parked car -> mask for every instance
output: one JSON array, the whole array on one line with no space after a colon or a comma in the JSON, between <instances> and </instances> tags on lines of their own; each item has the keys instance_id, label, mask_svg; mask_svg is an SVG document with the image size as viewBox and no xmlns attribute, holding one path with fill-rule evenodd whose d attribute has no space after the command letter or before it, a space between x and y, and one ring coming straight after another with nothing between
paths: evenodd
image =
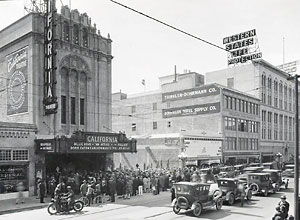
<instances>
[{"instance_id":1,"label":"parked car","mask_svg":"<svg viewBox=\"0 0 300 220\"><path fill-rule=\"evenodd\" d=\"M259 173L265 168L261 167L247 167L242 170L242 174L238 175L236 178L243 181L247 182L249 172L250 173Z\"/></svg>"},{"instance_id":2,"label":"parked car","mask_svg":"<svg viewBox=\"0 0 300 220\"><path fill-rule=\"evenodd\" d=\"M237 174L237 173L235 169L233 166L223 166L225 167L220 167L220 171L218 175L219 178L234 178Z\"/></svg>"},{"instance_id":3,"label":"parked car","mask_svg":"<svg viewBox=\"0 0 300 220\"><path fill-rule=\"evenodd\" d=\"M194 182L179 182L174 184L175 194L175 198L172 202L173 212L177 214L182 210L188 210L193 212L196 217L200 216L203 210L209 208L215 207L219 211L222 207L223 201L222 196L222 192L220 189L216 188L211 189L211 184L206 184Z\"/></svg>"},{"instance_id":4,"label":"parked car","mask_svg":"<svg viewBox=\"0 0 300 220\"><path fill-rule=\"evenodd\" d=\"M244 168L246 168L246 165L244 164L238 164L240 165L235 165L234 168L236 172L238 175L241 174L242 174Z\"/></svg>"},{"instance_id":5,"label":"parked car","mask_svg":"<svg viewBox=\"0 0 300 220\"><path fill-rule=\"evenodd\" d=\"M247 184L250 189L251 189L253 194L261 194L261 192L264 196L268 196L269 192L275 193L276 192L276 188L275 187L272 183L272 181L269 173L248 173L247 176Z\"/></svg>"},{"instance_id":6,"label":"parked car","mask_svg":"<svg viewBox=\"0 0 300 220\"><path fill-rule=\"evenodd\" d=\"M251 163L247 166L252 167L260 167L261 165L261 163Z\"/></svg>"},{"instance_id":7,"label":"parked car","mask_svg":"<svg viewBox=\"0 0 300 220\"><path fill-rule=\"evenodd\" d=\"M295 168L294 164L286 164L285 167L285 169L282 174L284 176L293 178L294 176L294 168Z\"/></svg>"},{"instance_id":8,"label":"parked car","mask_svg":"<svg viewBox=\"0 0 300 220\"><path fill-rule=\"evenodd\" d=\"M238 189L238 188L241 183L242 187L245 187L246 196L247 200L251 200L252 196L252 191L246 186L248 185L243 182L238 180L239 179L227 178L221 178L217 180L218 186L222 191L224 200L228 202L229 205L232 205L236 200L240 200L241 198L241 193Z\"/></svg>"},{"instance_id":9,"label":"parked car","mask_svg":"<svg viewBox=\"0 0 300 220\"><path fill-rule=\"evenodd\" d=\"M273 185L275 183L274 187L275 187L277 191L279 191L281 186L283 185L285 188L286 190L288 187L289 179L283 178L282 177L282 171L273 169L264 169L263 168L262 173L270 173L270 177L272 181Z\"/></svg>"}]
</instances>

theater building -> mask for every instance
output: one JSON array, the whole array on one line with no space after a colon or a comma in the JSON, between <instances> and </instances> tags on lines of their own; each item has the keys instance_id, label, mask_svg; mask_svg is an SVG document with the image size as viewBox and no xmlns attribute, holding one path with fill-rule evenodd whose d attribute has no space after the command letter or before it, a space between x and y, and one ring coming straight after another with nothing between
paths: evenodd
<instances>
[{"instance_id":1,"label":"theater building","mask_svg":"<svg viewBox=\"0 0 300 220\"><path fill-rule=\"evenodd\" d=\"M251 162L260 159L259 138L259 100L253 96L228 87L213 83L204 85L204 75L192 72L183 74L168 76L160 78L160 90L128 96L122 92L113 94L113 129L125 131L127 135L137 139L137 155L133 156L127 153L116 154L114 158L115 164L121 167L133 167L138 166L143 169L158 167L182 167L182 160L187 165L199 166L205 163L228 163ZM237 100L238 104L233 106L228 103L232 99Z\"/></svg>"},{"instance_id":2,"label":"theater building","mask_svg":"<svg viewBox=\"0 0 300 220\"><path fill-rule=\"evenodd\" d=\"M89 170L95 170L113 168L113 152L131 151L131 142L123 135L110 133L112 119L111 114L111 67L112 58L111 47L112 41L109 36L103 37L86 13L81 14L78 10L70 10L67 6L63 6L58 14L51 8L46 18L38 13L30 13L0 31L0 157L0 197L15 197L16 183L22 181L26 187L27 194L34 194L37 178L43 178L59 169L66 172L82 169ZM45 36L45 26L47 31Z\"/></svg>"},{"instance_id":3,"label":"theater building","mask_svg":"<svg viewBox=\"0 0 300 220\"><path fill-rule=\"evenodd\" d=\"M263 162L273 161L274 158L279 152L282 156L281 160L288 161L292 159L294 150L295 141L295 119L294 115L295 109L295 93L294 82L288 80L288 74L284 71L262 59L258 59L253 61L250 63L225 69L206 73L206 83L217 83L243 92L255 97L260 100L260 134L262 158ZM230 105L235 105L238 103L232 97L229 101Z\"/></svg>"}]
</instances>

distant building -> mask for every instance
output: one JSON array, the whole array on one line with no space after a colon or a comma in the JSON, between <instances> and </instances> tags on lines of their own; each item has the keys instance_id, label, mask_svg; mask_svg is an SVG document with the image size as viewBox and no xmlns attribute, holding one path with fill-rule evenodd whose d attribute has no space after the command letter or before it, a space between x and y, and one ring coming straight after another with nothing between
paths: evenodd
<instances>
[{"instance_id":1,"label":"distant building","mask_svg":"<svg viewBox=\"0 0 300 220\"><path fill-rule=\"evenodd\" d=\"M261 143L262 161L272 161L277 153L281 153L283 156L282 160L287 161L293 158L295 134L295 119L294 115L295 109L295 93L294 82L287 80L288 74L262 59L258 59L249 64L206 73L206 83L217 83L243 92L256 97L260 100L260 134ZM230 105L237 105L236 100L230 99L228 97Z\"/></svg>"},{"instance_id":2,"label":"distant building","mask_svg":"<svg viewBox=\"0 0 300 220\"><path fill-rule=\"evenodd\" d=\"M260 124L259 114L260 110L259 99L246 93L213 83L204 85L203 81L198 79L204 79L203 75L191 72L175 76L160 77L160 90L128 96L122 92L113 94L113 130L125 131L127 136L137 138L137 155L132 155L127 153L115 154L114 159L115 166L131 168L138 164L140 168L145 169L153 167L177 167L181 166L179 158L180 154L186 155L186 164L199 166L205 163L218 163L222 162L231 163L257 161L260 156L259 130ZM240 104L233 106L229 105L227 97L231 97Z\"/></svg>"}]
</instances>

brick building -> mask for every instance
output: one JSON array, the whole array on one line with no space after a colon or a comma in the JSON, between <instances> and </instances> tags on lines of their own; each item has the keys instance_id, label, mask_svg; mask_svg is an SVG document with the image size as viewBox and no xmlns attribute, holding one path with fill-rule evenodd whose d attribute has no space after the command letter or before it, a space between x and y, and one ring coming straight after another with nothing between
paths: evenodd
<instances>
[{"instance_id":1,"label":"brick building","mask_svg":"<svg viewBox=\"0 0 300 220\"><path fill-rule=\"evenodd\" d=\"M260 100L260 125L262 160L266 162L274 159L275 155L279 153L283 155L283 160L286 161L290 160L293 156L295 141L295 119L294 115L295 109L295 93L294 82L288 80L288 74L271 64L262 59L258 59L248 64L206 73L206 83L218 83L254 96ZM231 101L234 105L236 102L231 99Z\"/></svg>"},{"instance_id":2,"label":"brick building","mask_svg":"<svg viewBox=\"0 0 300 220\"><path fill-rule=\"evenodd\" d=\"M156 167L176 167L180 166L179 154L185 151L187 164L199 166L204 163L210 163L223 161L228 163L249 162L258 160L260 155L259 142L259 100L251 95L217 84L205 84L203 75L191 72L175 76L160 77L160 90L128 96L122 92L113 94L113 130L125 131L127 135L137 139L137 156L126 153L116 154L114 158L115 166L135 167L137 163L141 168ZM240 105L230 107L228 97L239 101Z\"/></svg>"}]
</instances>

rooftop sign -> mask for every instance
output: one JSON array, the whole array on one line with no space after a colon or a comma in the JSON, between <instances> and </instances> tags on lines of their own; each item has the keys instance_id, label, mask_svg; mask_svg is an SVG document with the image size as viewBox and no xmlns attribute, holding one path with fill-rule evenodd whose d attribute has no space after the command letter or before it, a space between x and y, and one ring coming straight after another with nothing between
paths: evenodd
<instances>
[{"instance_id":1,"label":"rooftop sign","mask_svg":"<svg viewBox=\"0 0 300 220\"><path fill-rule=\"evenodd\" d=\"M245 63L254 59L262 58L262 54L259 50L258 44L257 42L256 31L255 29L237 34L223 38L223 44L225 44L225 47L228 52L228 66L233 64L244 63Z\"/></svg>"},{"instance_id":2,"label":"rooftop sign","mask_svg":"<svg viewBox=\"0 0 300 220\"><path fill-rule=\"evenodd\" d=\"M285 72L289 74L292 74L297 72L297 68L299 65L299 60L291 62L288 63L285 63L281 65L277 66L277 68L278 68Z\"/></svg>"}]
</instances>

